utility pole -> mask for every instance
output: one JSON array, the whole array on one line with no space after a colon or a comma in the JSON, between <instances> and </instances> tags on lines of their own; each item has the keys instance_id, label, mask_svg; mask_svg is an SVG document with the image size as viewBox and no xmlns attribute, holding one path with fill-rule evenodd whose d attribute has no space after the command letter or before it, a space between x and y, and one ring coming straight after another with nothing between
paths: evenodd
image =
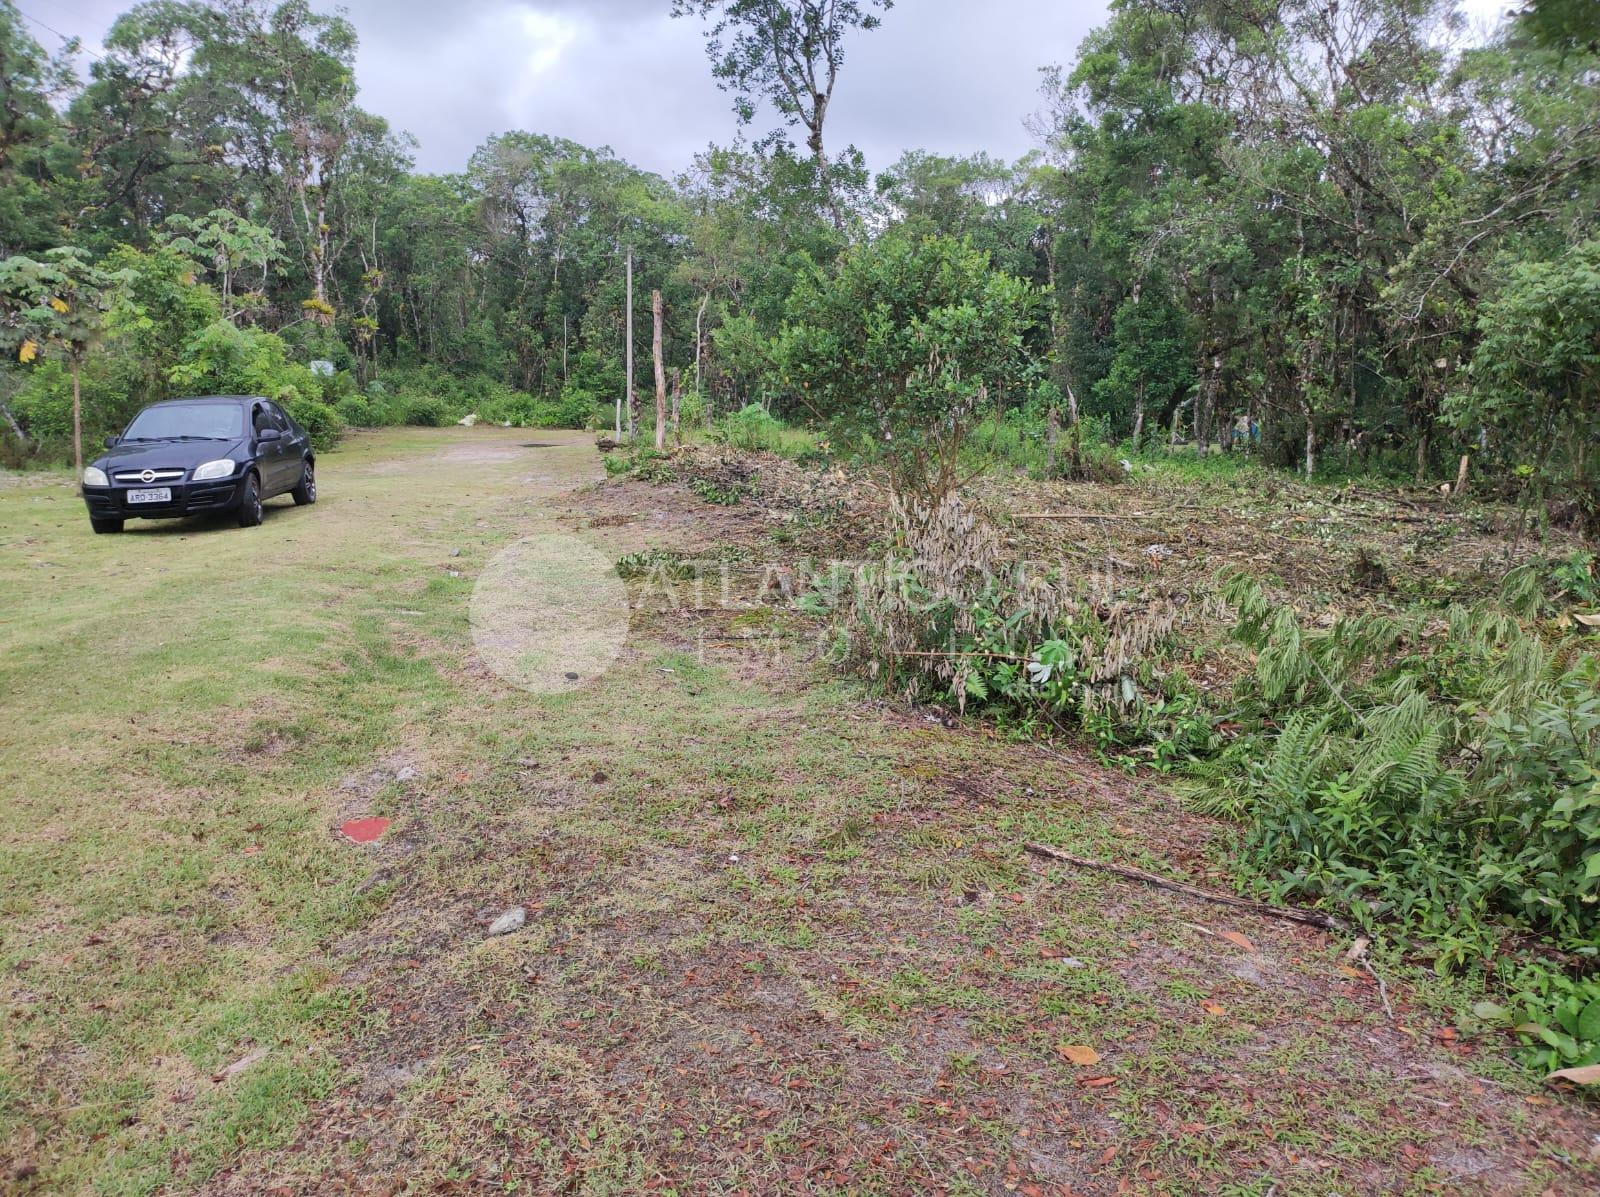
<instances>
[{"instance_id":1,"label":"utility pole","mask_svg":"<svg viewBox=\"0 0 1600 1197\"><path fill-rule=\"evenodd\" d=\"M625 390L628 420L628 436L631 441L636 434L636 400L634 386L634 342L633 319L633 257L631 247L627 249L626 266L626 300L627 318L626 339L626 383ZM618 439L621 435L619 426Z\"/></svg>"}]
</instances>

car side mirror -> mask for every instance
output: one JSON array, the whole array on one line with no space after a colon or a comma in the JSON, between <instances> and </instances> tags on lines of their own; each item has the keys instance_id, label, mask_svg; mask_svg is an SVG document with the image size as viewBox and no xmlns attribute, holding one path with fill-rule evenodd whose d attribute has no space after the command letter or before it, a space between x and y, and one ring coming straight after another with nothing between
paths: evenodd
<instances>
[{"instance_id":1,"label":"car side mirror","mask_svg":"<svg viewBox=\"0 0 1600 1197\"><path fill-rule=\"evenodd\" d=\"M276 441L281 439L282 434L279 429L268 428L257 431L256 438L258 442L263 442Z\"/></svg>"},{"instance_id":2,"label":"car side mirror","mask_svg":"<svg viewBox=\"0 0 1600 1197\"><path fill-rule=\"evenodd\" d=\"M104 438L104 447L108 449L115 447L119 442L119 436L111 435Z\"/></svg>"}]
</instances>

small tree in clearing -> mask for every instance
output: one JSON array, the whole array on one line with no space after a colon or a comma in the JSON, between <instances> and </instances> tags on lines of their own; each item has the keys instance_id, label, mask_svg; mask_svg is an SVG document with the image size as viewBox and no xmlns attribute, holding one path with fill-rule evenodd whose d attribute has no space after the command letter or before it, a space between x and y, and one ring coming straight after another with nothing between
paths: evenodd
<instances>
[{"instance_id":1,"label":"small tree in clearing","mask_svg":"<svg viewBox=\"0 0 1600 1197\"><path fill-rule=\"evenodd\" d=\"M847 435L868 436L877 447L898 491L937 500L956 487L959 451L986 398L1001 401L1024 382L1030 367L1024 339L1035 323L1044 296L1032 285L991 268L986 255L966 242L942 236L917 240L894 234L847 251L830 274L817 272L801 280L787 302L785 322L772 348L775 376L815 414L836 423Z\"/></svg>"},{"instance_id":2,"label":"small tree in clearing","mask_svg":"<svg viewBox=\"0 0 1600 1197\"><path fill-rule=\"evenodd\" d=\"M106 314L127 274L102 270L90 263L76 247L61 247L47 251L42 261L19 255L0 261L0 345L15 352L19 361L29 364L51 349L61 353L67 361L72 382L74 463L80 479L83 469L80 370L84 358L102 333Z\"/></svg>"}]
</instances>

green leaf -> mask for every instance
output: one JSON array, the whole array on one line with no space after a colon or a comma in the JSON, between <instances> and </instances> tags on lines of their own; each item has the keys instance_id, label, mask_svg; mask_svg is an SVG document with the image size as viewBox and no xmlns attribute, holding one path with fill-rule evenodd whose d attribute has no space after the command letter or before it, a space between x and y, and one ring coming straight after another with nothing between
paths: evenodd
<instances>
[{"instance_id":1,"label":"green leaf","mask_svg":"<svg viewBox=\"0 0 1600 1197\"><path fill-rule=\"evenodd\" d=\"M1581 1041L1593 1043L1600 1042L1600 999L1596 999L1586 1006L1579 1017L1577 1024L1576 1037Z\"/></svg>"}]
</instances>

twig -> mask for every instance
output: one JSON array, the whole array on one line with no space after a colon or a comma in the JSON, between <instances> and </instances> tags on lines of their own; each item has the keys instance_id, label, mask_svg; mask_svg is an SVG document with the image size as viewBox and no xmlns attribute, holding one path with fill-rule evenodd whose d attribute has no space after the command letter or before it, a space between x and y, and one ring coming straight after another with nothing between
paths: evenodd
<instances>
[{"instance_id":1,"label":"twig","mask_svg":"<svg viewBox=\"0 0 1600 1197\"><path fill-rule=\"evenodd\" d=\"M1107 521L1152 519L1163 518L1166 513L1136 513L1048 512L1037 512L1033 513L1014 513L1011 519L1080 520L1103 520Z\"/></svg>"},{"instance_id":2,"label":"twig","mask_svg":"<svg viewBox=\"0 0 1600 1197\"><path fill-rule=\"evenodd\" d=\"M1052 512L1012 513L1010 518L1016 519L1127 520L1166 519L1172 511L1193 510L1210 510L1210 504L1175 504L1159 512L1135 512L1105 513L1076 511Z\"/></svg>"},{"instance_id":3,"label":"twig","mask_svg":"<svg viewBox=\"0 0 1600 1197\"><path fill-rule=\"evenodd\" d=\"M944 658L948 659L972 657L1019 662L1026 662L1034 659L1030 656L980 650L952 651L914 650L894 651L892 655L900 657L933 658Z\"/></svg>"},{"instance_id":4,"label":"twig","mask_svg":"<svg viewBox=\"0 0 1600 1197\"><path fill-rule=\"evenodd\" d=\"M1071 864L1078 867L1110 873L1214 903L1248 911L1258 915L1286 920L1330 930L1339 930L1343 926L1331 915L1318 911L1274 906L1205 889L1127 866L1077 856L1040 843L1027 843L1024 850L1039 857Z\"/></svg>"},{"instance_id":5,"label":"twig","mask_svg":"<svg viewBox=\"0 0 1600 1197\"><path fill-rule=\"evenodd\" d=\"M1366 970L1374 979L1377 984L1383 1006L1389 1019L1393 1021L1395 1017L1393 1009L1388 996L1384 980L1373 967L1370 961L1363 957L1361 963Z\"/></svg>"}]
</instances>

